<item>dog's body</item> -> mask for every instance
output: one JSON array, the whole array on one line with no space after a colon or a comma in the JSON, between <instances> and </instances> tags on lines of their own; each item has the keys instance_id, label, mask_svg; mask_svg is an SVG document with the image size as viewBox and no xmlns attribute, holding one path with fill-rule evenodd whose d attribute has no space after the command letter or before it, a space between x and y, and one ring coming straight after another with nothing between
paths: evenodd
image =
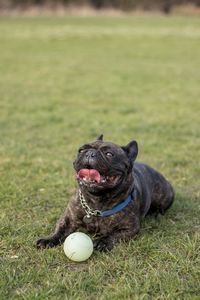
<instances>
[{"instance_id":1,"label":"dog's body","mask_svg":"<svg viewBox=\"0 0 200 300\"><path fill-rule=\"evenodd\" d=\"M150 167L142 163L134 162L137 155L137 143L133 141L124 147L103 141L101 136L98 140L90 144L86 144L80 149L74 165L77 175L79 186L75 194L71 199L64 215L57 224L54 234L46 238L37 241L37 248L52 247L62 243L67 236L81 227L86 228L89 233L95 234L94 247L99 250L111 250L115 241L122 240L128 240L136 235L140 228L141 219L146 216L149 212L155 212L163 214L172 204L174 197L174 192L172 187L168 181L159 173ZM107 216L101 216L102 212L111 214Z\"/></svg>"}]
</instances>

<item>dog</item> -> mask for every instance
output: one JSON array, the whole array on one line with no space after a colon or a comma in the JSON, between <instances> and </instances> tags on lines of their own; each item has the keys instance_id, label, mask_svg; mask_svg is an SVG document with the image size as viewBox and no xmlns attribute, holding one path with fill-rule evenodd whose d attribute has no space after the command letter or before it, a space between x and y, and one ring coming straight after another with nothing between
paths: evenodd
<instances>
[{"instance_id":1,"label":"dog","mask_svg":"<svg viewBox=\"0 0 200 300\"><path fill-rule=\"evenodd\" d=\"M136 141L132 141L125 146L121 146L110 142L103 141L103 134L96 140L82 146L79 150L74 165L78 187L75 193L70 200L66 210L63 216L56 225L54 233L48 237L37 240L37 248L44 248L53 247L64 242L66 237L80 228L85 228L87 231L95 236L94 242L94 248L100 251L110 251L115 243L122 240L127 241L136 236L140 229L140 225L143 218L148 214L153 212L163 214L172 205L174 198L174 190L170 183L158 172L149 166L143 163L135 162L138 152L138 146Z\"/></svg>"}]
</instances>

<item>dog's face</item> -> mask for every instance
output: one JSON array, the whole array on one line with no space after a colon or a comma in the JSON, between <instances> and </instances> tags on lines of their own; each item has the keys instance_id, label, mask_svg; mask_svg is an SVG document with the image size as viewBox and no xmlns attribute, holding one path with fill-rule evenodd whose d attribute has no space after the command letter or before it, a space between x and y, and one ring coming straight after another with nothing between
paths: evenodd
<instances>
[{"instance_id":1,"label":"dog's face","mask_svg":"<svg viewBox=\"0 0 200 300\"><path fill-rule=\"evenodd\" d=\"M104 142L101 135L97 140L91 143L86 144L81 147L78 152L77 158L74 163L74 167L76 172L77 180L81 189L84 189L91 193L98 193L112 190L123 184L128 176L132 171L133 163L136 157L138 152L137 143L134 141L130 142L127 146L120 146L110 142Z\"/></svg>"}]
</instances>

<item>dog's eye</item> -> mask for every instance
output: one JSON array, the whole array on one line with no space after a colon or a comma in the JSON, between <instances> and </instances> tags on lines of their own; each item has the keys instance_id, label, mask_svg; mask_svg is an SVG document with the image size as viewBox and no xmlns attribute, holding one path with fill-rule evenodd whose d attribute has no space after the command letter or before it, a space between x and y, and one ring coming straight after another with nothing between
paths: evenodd
<instances>
[{"instance_id":1,"label":"dog's eye","mask_svg":"<svg viewBox=\"0 0 200 300\"><path fill-rule=\"evenodd\" d=\"M108 157L112 157L113 155L114 154L110 152L106 152L106 156Z\"/></svg>"},{"instance_id":2,"label":"dog's eye","mask_svg":"<svg viewBox=\"0 0 200 300\"><path fill-rule=\"evenodd\" d=\"M83 153L85 149L81 148L80 148L78 152L81 153Z\"/></svg>"}]
</instances>

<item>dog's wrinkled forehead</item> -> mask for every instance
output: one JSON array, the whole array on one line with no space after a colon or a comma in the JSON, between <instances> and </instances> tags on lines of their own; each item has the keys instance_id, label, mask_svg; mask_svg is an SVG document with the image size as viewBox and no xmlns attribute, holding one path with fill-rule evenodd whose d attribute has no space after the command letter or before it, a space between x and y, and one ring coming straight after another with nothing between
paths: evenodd
<instances>
[{"instance_id":1,"label":"dog's wrinkled forehead","mask_svg":"<svg viewBox=\"0 0 200 300\"><path fill-rule=\"evenodd\" d=\"M79 148L81 149L83 148L88 149L92 149L99 150L104 152L105 151L110 151L120 155L125 155L125 153L123 149L118 145L111 142L106 142L99 140L86 144Z\"/></svg>"},{"instance_id":2,"label":"dog's wrinkled forehead","mask_svg":"<svg viewBox=\"0 0 200 300\"><path fill-rule=\"evenodd\" d=\"M111 157L116 160L118 159L127 160L127 159L133 161L136 159L138 152L138 148L137 141L133 140L127 144L128 145L122 146L118 145L111 142L103 141L102 136L100 136L97 140L90 143L86 144L79 148L78 155L79 157L79 154L84 154L89 151L84 151L87 150L91 150L91 149L95 152L105 154L111 158ZM94 153L92 153L93 158L94 157Z\"/></svg>"}]
</instances>

